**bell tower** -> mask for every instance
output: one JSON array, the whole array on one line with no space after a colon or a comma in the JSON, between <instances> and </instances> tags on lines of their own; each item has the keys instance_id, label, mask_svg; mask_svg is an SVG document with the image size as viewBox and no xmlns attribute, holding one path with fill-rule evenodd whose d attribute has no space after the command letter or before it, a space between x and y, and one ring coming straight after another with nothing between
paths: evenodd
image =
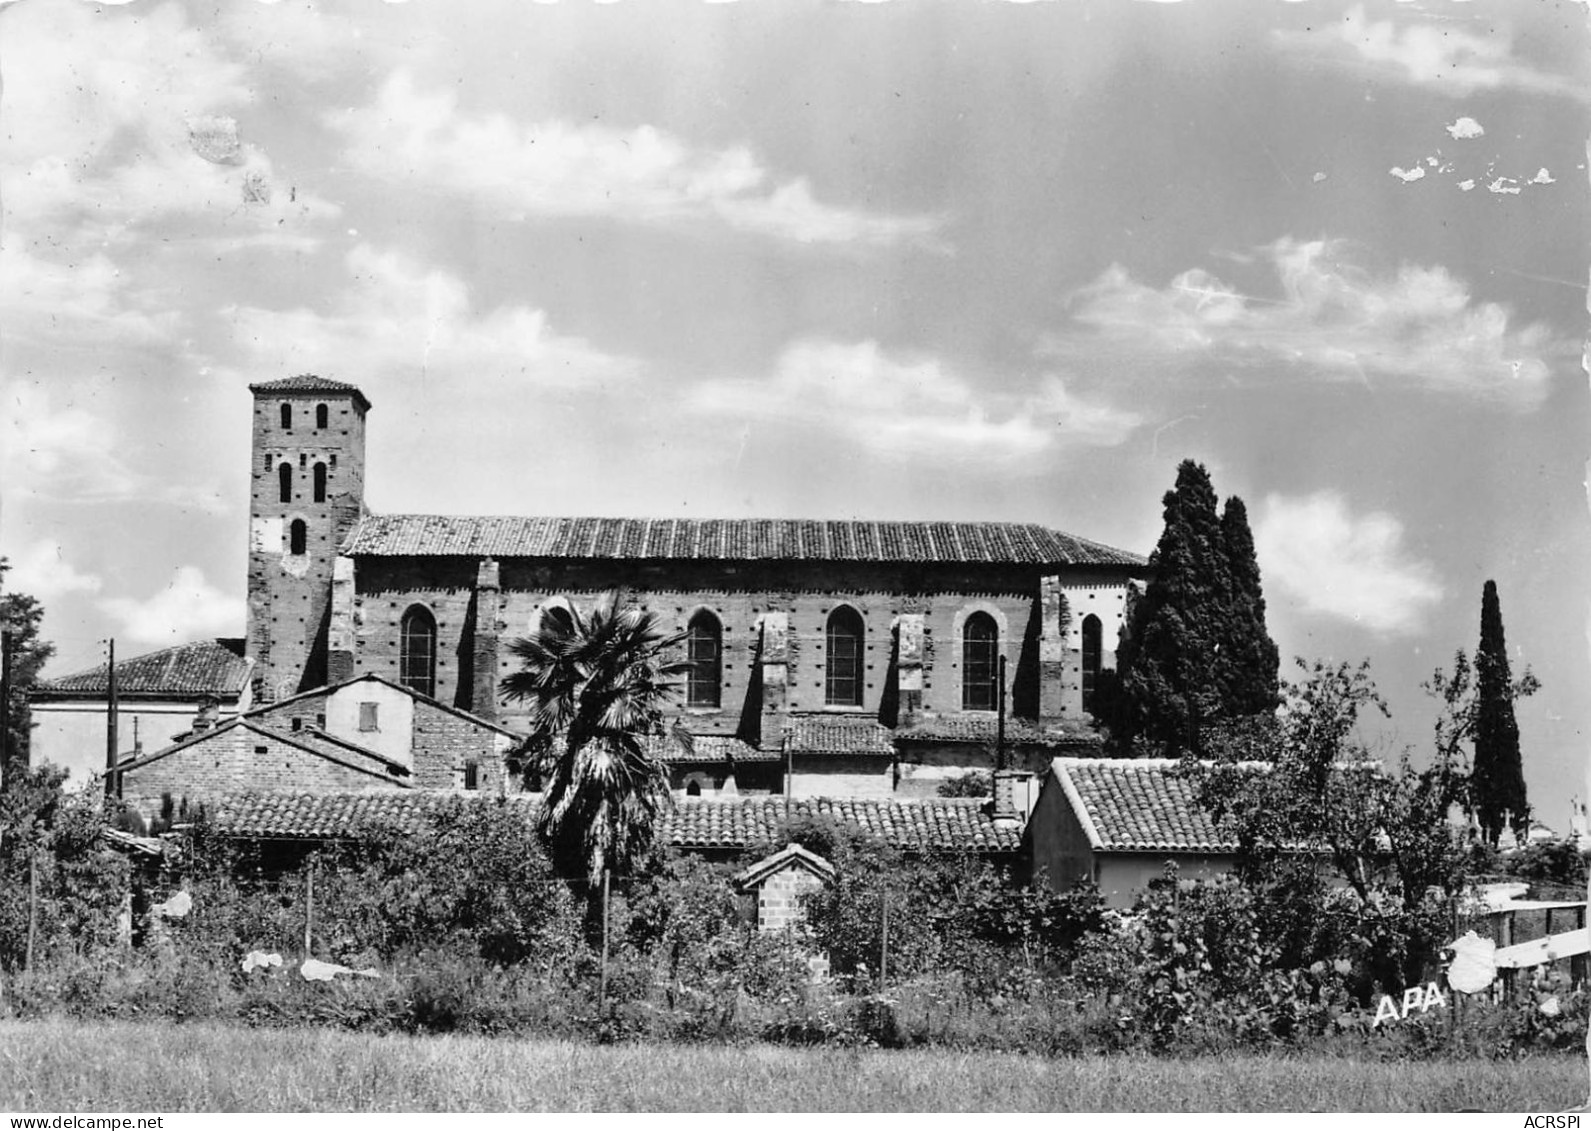
<instances>
[{"instance_id":1,"label":"bell tower","mask_svg":"<svg viewBox=\"0 0 1591 1131\"><path fill-rule=\"evenodd\" d=\"M271 702L327 682L327 633L334 564L339 546L364 512L365 418L371 404L356 386L307 374L249 386L253 400L246 649L255 664L255 702Z\"/></svg>"}]
</instances>

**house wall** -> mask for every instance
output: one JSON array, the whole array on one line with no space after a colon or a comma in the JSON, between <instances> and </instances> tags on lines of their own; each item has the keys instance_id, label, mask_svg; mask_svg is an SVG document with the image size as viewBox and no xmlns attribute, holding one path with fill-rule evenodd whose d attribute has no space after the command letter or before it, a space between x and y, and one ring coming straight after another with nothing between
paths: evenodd
<instances>
[{"instance_id":1,"label":"house wall","mask_svg":"<svg viewBox=\"0 0 1591 1131\"><path fill-rule=\"evenodd\" d=\"M793 771L789 783L790 797L829 797L888 798L894 791L894 767L891 759L872 755L862 756L836 754L832 755L809 755L793 757Z\"/></svg>"},{"instance_id":2,"label":"house wall","mask_svg":"<svg viewBox=\"0 0 1591 1131\"><path fill-rule=\"evenodd\" d=\"M373 680L365 680L339 687L326 697L326 728L328 733L374 751L403 764L412 770L416 770L415 739L415 698L401 689ZM375 705L375 729L361 729L361 718L366 704Z\"/></svg>"},{"instance_id":3,"label":"house wall","mask_svg":"<svg viewBox=\"0 0 1591 1131\"><path fill-rule=\"evenodd\" d=\"M1057 891L1065 891L1080 882L1094 878L1094 852L1086 834L1077 819L1061 785L1052 773L1045 777L1024 832L1024 838L1030 882L1045 884Z\"/></svg>"},{"instance_id":4,"label":"house wall","mask_svg":"<svg viewBox=\"0 0 1591 1131\"><path fill-rule=\"evenodd\" d=\"M1125 854L1109 853L1098 856L1097 883L1108 907L1125 909L1132 906L1138 893L1146 889L1152 881L1161 878L1167 861L1178 864L1180 880L1207 880L1230 872L1235 863L1233 857L1196 854Z\"/></svg>"},{"instance_id":5,"label":"house wall","mask_svg":"<svg viewBox=\"0 0 1591 1131\"><path fill-rule=\"evenodd\" d=\"M194 800L231 792L359 792L400 788L398 781L373 764L376 774L361 773L264 734L236 726L195 742L122 776L123 797L155 799L166 793ZM350 751L345 760L355 761L358 756Z\"/></svg>"},{"instance_id":6,"label":"house wall","mask_svg":"<svg viewBox=\"0 0 1591 1131\"><path fill-rule=\"evenodd\" d=\"M106 743L106 702L102 700L38 701L31 704L33 723L30 752L32 766L48 764L68 770L67 789L98 788L105 765ZM135 738L148 753L163 748L190 731L200 703L196 701L162 701L122 700L118 707L118 745L124 756L134 749ZM219 722L237 716L236 700L220 705Z\"/></svg>"}]
</instances>

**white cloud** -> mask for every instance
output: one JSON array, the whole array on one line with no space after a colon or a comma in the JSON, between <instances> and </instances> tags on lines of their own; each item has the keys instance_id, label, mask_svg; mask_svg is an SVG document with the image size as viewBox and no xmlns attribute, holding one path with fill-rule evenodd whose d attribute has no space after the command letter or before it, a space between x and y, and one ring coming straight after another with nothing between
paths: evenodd
<instances>
[{"instance_id":1,"label":"white cloud","mask_svg":"<svg viewBox=\"0 0 1591 1131\"><path fill-rule=\"evenodd\" d=\"M1496 194L1506 194L1517 195L1523 190L1515 178L1498 177L1487 186L1489 192Z\"/></svg>"},{"instance_id":2,"label":"white cloud","mask_svg":"<svg viewBox=\"0 0 1591 1131\"><path fill-rule=\"evenodd\" d=\"M1083 399L1068 391L1060 377L1046 377L1036 392L1024 397L986 394L933 356L908 359L889 356L876 342L842 343L821 340L796 342L785 348L768 379L709 380L698 384L689 397L694 410L719 415L801 422L837 432L862 445L893 454L932 452L1014 460L1046 450L1056 443L1109 446L1121 443L1142 420L1135 414Z\"/></svg>"},{"instance_id":3,"label":"white cloud","mask_svg":"<svg viewBox=\"0 0 1591 1131\"><path fill-rule=\"evenodd\" d=\"M1378 20L1368 19L1363 5L1355 5L1343 18L1302 31L1276 31L1275 39L1286 48L1330 62L1350 64L1386 78L1413 84L1455 97L1465 97L1477 91L1511 89L1587 100L1589 93L1579 79L1538 69L1515 54L1512 30L1493 16L1476 20L1472 30L1453 21L1417 23L1418 17Z\"/></svg>"},{"instance_id":4,"label":"white cloud","mask_svg":"<svg viewBox=\"0 0 1591 1131\"><path fill-rule=\"evenodd\" d=\"M103 580L97 575L80 572L66 558L60 541L45 539L34 543L13 554L8 555L10 567L5 582L8 589L28 594L46 603L68 593L97 592L102 588Z\"/></svg>"},{"instance_id":5,"label":"white cloud","mask_svg":"<svg viewBox=\"0 0 1591 1131\"><path fill-rule=\"evenodd\" d=\"M1485 131L1481 124L1473 118L1465 116L1459 118L1451 124L1445 127L1450 136L1455 139L1473 139L1484 135Z\"/></svg>"},{"instance_id":6,"label":"white cloud","mask_svg":"<svg viewBox=\"0 0 1591 1131\"><path fill-rule=\"evenodd\" d=\"M229 505L216 488L194 483L168 483L132 469L119 453L127 451L127 444L108 415L76 400L69 394L59 399L37 383L13 379L0 388L0 480L8 497L29 498L55 505L93 504L131 500L195 509L212 514L225 513Z\"/></svg>"},{"instance_id":7,"label":"white cloud","mask_svg":"<svg viewBox=\"0 0 1591 1131\"><path fill-rule=\"evenodd\" d=\"M1246 295L1202 268L1184 271L1163 288L1148 287L1115 265L1073 297L1072 314L1085 331L1056 339L1055 351L1083 356L1103 348L1168 364L1215 359L1232 368L1250 365L1273 374L1279 361L1318 378L1361 380L1378 378L1433 390L1501 400L1525 409L1539 403L1551 378L1548 358L1566 349L1541 322L1514 326L1510 310L1500 304L1473 300L1464 282L1443 268L1402 264L1394 274L1372 275L1351 262L1341 242L1281 239L1262 251L1280 287L1277 297Z\"/></svg>"},{"instance_id":8,"label":"white cloud","mask_svg":"<svg viewBox=\"0 0 1591 1131\"><path fill-rule=\"evenodd\" d=\"M1427 169L1417 164L1414 168L1408 170L1395 166L1388 170L1390 174L1405 182L1410 182L1425 178Z\"/></svg>"},{"instance_id":9,"label":"white cloud","mask_svg":"<svg viewBox=\"0 0 1591 1131\"><path fill-rule=\"evenodd\" d=\"M1475 186L1477 182L1473 179L1467 179L1458 183L1458 186L1461 190L1466 192L1471 191Z\"/></svg>"},{"instance_id":10,"label":"white cloud","mask_svg":"<svg viewBox=\"0 0 1591 1131\"><path fill-rule=\"evenodd\" d=\"M214 587L196 566L184 565L177 568L169 584L155 595L144 600L121 597L104 598L99 603L101 610L120 625L118 634L138 643L168 645L205 637L242 635L245 609L243 601Z\"/></svg>"},{"instance_id":11,"label":"white cloud","mask_svg":"<svg viewBox=\"0 0 1591 1131\"><path fill-rule=\"evenodd\" d=\"M333 114L328 121L347 136L349 164L383 183L409 181L479 200L512 216L602 216L640 222L713 219L740 230L801 243L878 244L928 240L941 223L934 217L882 215L819 203L804 178L778 183L747 148L700 149L647 124L628 129L553 121L523 125L503 114L472 116L460 112L451 91L419 91L407 71L398 71L384 85L372 105Z\"/></svg>"},{"instance_id":12,"label":"white cloud","mask_svg":"<svg viewBox=\"0 0 1591 1131\"><path fill-rule=\"evenodd\" d=\"M96 249L135 230L160 226L163 240L221 237L302 249L309 221L336 216L336 207L282 180L263 151L241 139L228 160L217 162L205 128L255 101L243 65L226 57L206 30L190 25L180 7L171 3L124 13L104 13L80 2L19 5L5 13L6 33L0 40L0 70L6 78L0 120L8 143L0 153L7 226ZM262 199L258 186L268 186L270 200Z\"/></svg>"},{"instance_id":13,"label":"white cloud","mask_svg":"<svg viewBox=\"0 0 1591 1131\"><path fill-rule=\"evenodd\" d=\"M1255 531L1256 549L1267 584L1267 596L1279 594L1305 612L1350 621L1380 635L1407 635L1419 632L1426 612L1441 600L1444 589L1433 565L1410 556L1403 543L1403 526L1395 516L1379 511L1355 517L1342 496L1329 490L1302 497L1267 496Z\"/></svg>"},{"instance_id":14,"label":"white cloud","mask_svg":"<svg viewBox=\"0 0 1591 1131\"><path fill-rule=\"evenodd\" d=\"M1534 184L1550 184L1555 183L1555 179L1545 167L1541 167L1533 178L1527 183Z\"/></svg>"},{"instance_id":15,"label":"white cloud","mask_svg":"<svg viewBox=\"0 0 1591 1131\"><path fill-rule=\"evenodd\" d=\"M108 344L141 345L170 341L181 319L174 311L148 312L136 301L134 281L105 253L95 252L79 258L53 250L49 256L38 256L17 237L9 233L0 239L0 308L6 311L5 335L11 345L26 341L41 341L73 348Z\"/></svg>"},{"instance_id":16,"label":"white cloud","mask_svg":"<svg viewBox=\"0 0 1591 1131\"><path fill-rule=\"evenodd\" d=\"M481 313L474 308L468 288L461 278L397 252L360 244L344 260L350 281L339 293L329 314L305 309L280 311L249 307L227 307L221 313L231 324L236 343L253 357L251 372L288 373L323 370L330 362L342 379L367 382L376 378L451 377L476 394L495 387L577 386L630 379L637 369L632 360L603 353L582 339L558 335L549 328L544 311L520 305L503 306Z\"/></svg>"}]
</instances>

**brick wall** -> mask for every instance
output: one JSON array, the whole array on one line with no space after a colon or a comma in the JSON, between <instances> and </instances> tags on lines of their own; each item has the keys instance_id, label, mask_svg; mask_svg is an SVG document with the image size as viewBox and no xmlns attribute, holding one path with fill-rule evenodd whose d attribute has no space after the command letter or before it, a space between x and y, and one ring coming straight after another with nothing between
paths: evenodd
<instances>
[{"instance_id":1,"label":"brick wall","mask_svg":"<svg viewBox=\"0 0 1591 1131\"><path fill-rule=\"evenodd\" d=\"M413 756L416 787L424 789L464 789L466 783L465 764L473 760L477 766L476 789L496 793L505 786L504 758L509 739L498 732L431 704L416 699L414 713Z\"/></svg>"},{"instance_id":2,"label":"brick wall","mask_svg":"<svg viewBox=\"0 0 1591 1131\"><path fill-rule=\"evenodd\" d=\"M358 792L399 788L399 783L373 763L374 775L353 770L271 736L233 727L191 744L123 776L123 794L130 798L157 798L166 793L193 799L230 792ZM356 761L358 756L349 751L345 760Z\"/></svg>"},{"instance_id":3,"label":"brick wall","mask_svg":"<svg viewBox=\"0 0 1591 1131\"><path fill-rule=\"evenodd\" d=\"M722 694L719 708L688 708L694 730L741 734L753 729L759 705L751 702L761 613L787 612L790 626L789 710L823 709L825 702L823 653L828 615L842 602L856 609L865 622L863 711L887 717L891 711L892 624L897 616L910 612L924 615L923 711L950 715L962 710L960 625L972 610L989 611L1002 626L1001 646L1009 666L1008 711L1022 717L1037 717L1041 618L1038 568L998 564L893 566L818 562L753 563L502 560L499 626L505 643L528 632L547 602L563 596L587 606L601 594L617 588L638 606L660 613L670 630L681 631L698 609L710 610L722 626ZM398 678L402 612L417 602L430 610L438 622L437 698L467 709L471 706L474 656L474 588L478 563L470 559L364 558L357 563L356 670ZM1119 623L1123 574L1079 569L1062 574L1073 616L1069 644L1076 648L1083 615L1100 615L1108 667ZM1061 702L1065 715L1081 713L1081 696L1074 665ZM499 651L497 679L516 669L505 648ZM512 727L523 710L504 704L502 722Z\"/></svg>"},{"instance_id":4,"label":"brick wall","mask_svg":"<svg viewBox=\"0 0 1591 1131\"><path fill-rule=\"evenodd\" d=\"M820 888L823 881L803 866L793 864L767 877L758 889L758 927L760 931L771 932L785 929L801 919L800 900L802 893Z\"/></svg>"}]
</instances>

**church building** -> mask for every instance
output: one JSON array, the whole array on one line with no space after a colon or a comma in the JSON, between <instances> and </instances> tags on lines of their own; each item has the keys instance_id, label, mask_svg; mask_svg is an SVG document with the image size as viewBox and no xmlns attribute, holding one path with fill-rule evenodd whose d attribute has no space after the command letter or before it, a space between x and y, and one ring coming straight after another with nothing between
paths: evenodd
<instances>
[{"instance_id":1,"label":"church building","mask_svg":"<svg viewBox=\"0 0 1591 1131\"><path fill-rule=\"evenodd\" d=\"M542 611L564 601L584 607L607 591L662 616L664 625L683 634L688 670L671 734L656 738L682 795L776 794L861 797L932 796L944 778L973 769L1044 767L1057 755L1091 753L1098 744L1087 714L1099 674L1112 666L1130 583L1147 569L1143 557L1040 526L1010 523L569 518L369 513L365 503L365 430L371 402L351 384L305 375L249 386L254 397L246 645L258 708L369 675L512 732L520 718L499 693L499 680L514 669L507 642L532 632Z\"/></svg>"}]
</instances>

